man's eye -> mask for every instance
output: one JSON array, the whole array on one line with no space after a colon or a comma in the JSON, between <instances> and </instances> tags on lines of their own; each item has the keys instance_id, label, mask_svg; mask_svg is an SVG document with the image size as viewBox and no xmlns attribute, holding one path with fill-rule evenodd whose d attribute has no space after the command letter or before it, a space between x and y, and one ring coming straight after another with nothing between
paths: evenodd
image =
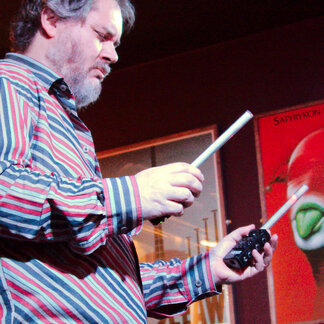
<instances>
[{"instance_id":1,"label":"man's eye","mask_svg":"<svg viewBox=\"0 0 324 324\"><path fill-rule=\"evenodd\" d=\"M101 41L104 41L105 39L105 35L102 33L98 31L95 31L98 37Z\"/></svg>"}]
</instances>

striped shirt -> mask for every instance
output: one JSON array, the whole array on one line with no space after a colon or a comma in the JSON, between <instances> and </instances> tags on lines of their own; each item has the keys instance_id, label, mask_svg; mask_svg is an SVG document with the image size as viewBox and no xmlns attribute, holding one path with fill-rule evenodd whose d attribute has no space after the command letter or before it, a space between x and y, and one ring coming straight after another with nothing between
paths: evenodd
<instances>
[{"instance_id":1,"label":"striped shirt","mask_svg":"<svg viewBox=\"0 0 324 324\"><path fill-rule=\"evenodd\" d=\"M90 131L79 118L76 111L74 99L61 76L39 63L23 55L10 53L0 63L0 276L0 317L2 323L146 323L148 316L172 316L184 312L193 301L217 293L210 268L209 255L204 254L181 261L177 259L139 264L131 236L140 233L142 223L140 199L135 177L126 177L102 179Z\"/></svg>"}]
</instances>

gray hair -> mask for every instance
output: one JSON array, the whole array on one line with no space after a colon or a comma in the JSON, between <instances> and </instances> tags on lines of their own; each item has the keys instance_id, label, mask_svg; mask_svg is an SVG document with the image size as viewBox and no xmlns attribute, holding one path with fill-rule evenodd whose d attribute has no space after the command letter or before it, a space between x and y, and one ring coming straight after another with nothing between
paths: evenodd
<instances>
[{"instance_id":1,"label":"gray hair","mask_svg":"<svg viewBox=\"0 0 324 324\"><path fill-rule=\"evenodd\" d=\"M16 17L11 26L10 37L12 51L22 52L26 51L33 39L36 33L39 29L41 25L41 14L44 8L50 8L59 19L64 19L85 20L96 0L22 0L21 6ZM135 23L135 11L133 6L129 0L116 0L116 1L120 7L123 19L124 26L124 30L129 31Z\"/></svg>"}]
</instances>

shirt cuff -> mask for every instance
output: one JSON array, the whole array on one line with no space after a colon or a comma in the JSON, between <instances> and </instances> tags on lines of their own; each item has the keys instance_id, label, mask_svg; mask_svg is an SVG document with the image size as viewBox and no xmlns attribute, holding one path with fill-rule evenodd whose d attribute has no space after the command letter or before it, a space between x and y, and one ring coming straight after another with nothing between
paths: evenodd
<instances>
[{"instance_id":1,"label":"shirt cuff","mask_svg":"<svg viewBox=\"0 0 324 324\"><path fill-rule=\"evenodd\" d=\"M183 301L178 303L165 303L160 307L148 311L149 315L156 318L171 317L181 315L187 311L189 306L194 302L214 295L222 293L222 285L216 286L215 285L212 274L209 257L210 259L209 253L199 255L189 258L181 262L181 276L183 285L180 286L180 290L183 295Z\"/></svg>"},{"instance_id":2,"label":"shirt cuff","mask_svg":"<svg viewBox=\"0 0 324 324\"><path fill-rule=\"evenodd\" d=\"M183 261L182 266L182 273L185 291L190 305L193 302L213 295L222 292L222 286L216 286L213 278L211 269L210 260L210 256L208 252L187 259Z\"/></svg>"},{"instance_id":3,"label":"shirt cuff","mask_svg":"<svg viewBox=\"0 0 324 324\"><path fill-rule=\"evenodd\" d=\"M129 233L132 235L138 234L142 228L143 220L138 187L134 176L124 176L126 177L112 178L108 178L102 179L104 202L107 218L108 230L108 234L125 234Z\"/></svg>"}]
</instances>

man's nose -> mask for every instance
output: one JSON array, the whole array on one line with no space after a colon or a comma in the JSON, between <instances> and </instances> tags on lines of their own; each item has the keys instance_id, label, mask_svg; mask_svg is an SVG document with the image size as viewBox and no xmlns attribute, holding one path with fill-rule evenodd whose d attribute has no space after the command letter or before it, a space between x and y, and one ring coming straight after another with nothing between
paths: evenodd
<instances>
[{"instance_id":1,"label":"man's nose","mask_svg":"<svg viewBox=\"0 0 324 324\"><path fill-rule=\"evenodd\" d=\"M113 42L105 42L105 44L103 44L102 51L101 55L103 60L104 60L110 64L113 64L117 62L119 57L118 56L116 49Z\"/></svg>"}]
</instances>

